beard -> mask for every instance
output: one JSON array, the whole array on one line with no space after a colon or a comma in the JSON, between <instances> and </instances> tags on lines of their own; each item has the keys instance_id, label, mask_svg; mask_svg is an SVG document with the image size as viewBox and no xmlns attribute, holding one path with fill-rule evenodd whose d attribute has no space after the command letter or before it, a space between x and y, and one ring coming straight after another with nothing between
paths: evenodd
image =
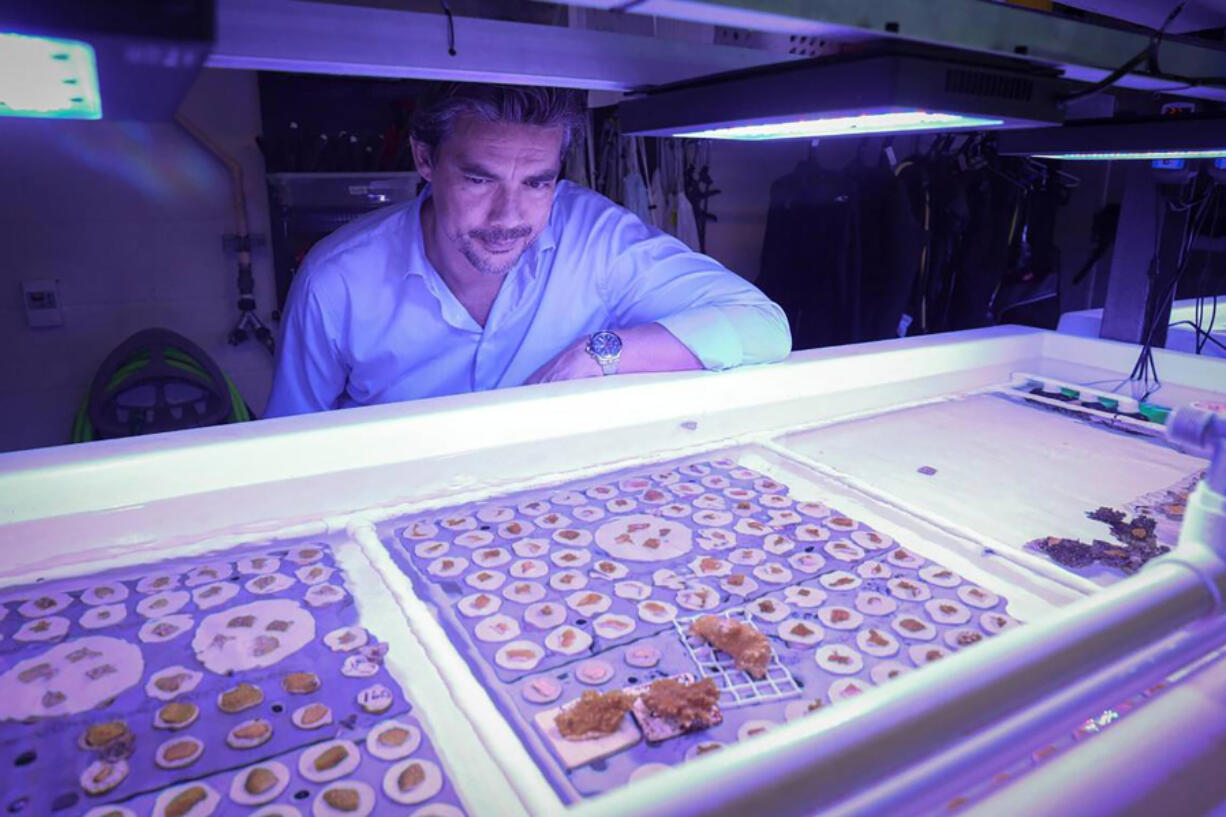
<instances>
[{"instance_id":1,"label":"beard","mask_svg":"<svg viewBox=\"0 0 1226 817\"><path fill-rule=\"evenodd\" d=\"M497 276L504 275L512 270L528 247L526 243L515 252L500 253L492 256L486 254L482 242L498 243L524 239L532 235L530 226L524 225L510 229L478 229L456 235L453 240L460 252L473 267L484 275Z\"/></svg>"}]
</instances>

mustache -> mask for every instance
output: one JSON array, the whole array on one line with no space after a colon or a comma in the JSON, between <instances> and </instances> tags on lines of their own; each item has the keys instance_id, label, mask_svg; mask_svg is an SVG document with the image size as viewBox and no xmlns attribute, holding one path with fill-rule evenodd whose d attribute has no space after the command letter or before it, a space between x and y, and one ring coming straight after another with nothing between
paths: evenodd
<instances>
[{"instance_id":1,"label":"mustache","mask_svg":"<svg viewBox=\"0 0 1226 817\"><path fill-rule=\"evenodd\" d=\"M513 240L521 239L531 235L532 229L527 224L518 227L507 229L480 229L469 231L468 236L487 243L503 243Z\"/></svg>"}]
</instances>

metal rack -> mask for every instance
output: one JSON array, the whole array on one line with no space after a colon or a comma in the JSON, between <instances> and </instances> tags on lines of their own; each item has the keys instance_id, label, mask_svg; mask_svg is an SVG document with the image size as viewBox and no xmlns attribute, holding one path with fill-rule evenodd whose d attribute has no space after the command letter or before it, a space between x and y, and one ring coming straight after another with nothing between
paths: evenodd
<instances>
[{"instance_id":1,"label":"metal rack","mask_svg":"<svg viewBox=\"0 0 1226 817\"><path fill-rule=\"evenodd\" d=\"M416 172L372 172L368 173L275 173L267 175L274 266L278 309L283 308L293 278L307 252L320 239L358 217L386 206L410 201L417 196L420 178Z\"/></svg>"}]
</instances>

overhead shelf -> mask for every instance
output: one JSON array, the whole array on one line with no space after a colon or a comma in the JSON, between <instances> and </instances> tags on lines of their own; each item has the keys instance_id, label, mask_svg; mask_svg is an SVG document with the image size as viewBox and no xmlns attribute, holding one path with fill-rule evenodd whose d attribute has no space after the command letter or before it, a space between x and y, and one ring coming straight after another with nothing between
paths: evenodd
<instances>
[{"instance_id":1,"label":"overhead shelf","mask_svg":"<svg viewBox=\"0 0 1226 817\"><path fill-rule=\"evenodd\" d=\"M1001 56L1018 57L1060 69L1066 79L1097 82L1146 48L1151 38L1148 32L1140 29L1109 26L985 0L942 0L939 13L935 13L931 0L874 0L870 3L841 0L653 0L625 4L624 0L580 0L572 4L604 9L623 8L628 12L778 33L819 36L828 40L863 39L866 34ZM1226 47L1193 37L1166 36L1160 46L1160 63L1164 72L1181 77L1226 77ZM1226 101L1226 87L1188 86L1186 82L1163 80L1132 72L1118 81L1118 86Z\"/></svg>"},{"instance_id":2,"label":"overhead shelf","mask_svg":"<svg viewBox=\"0 0 1226 817\"><path fill-rule=\"evenodd\" d=\"M449 54L447 19L443 15L290 0L219 0L217 45L206 63L211 67L392 78L407 78L542 85L597 90L622 91L801 58L784 53L690 41L467 17L454 20L456 56Z\"/></svg>"}]
</instances>

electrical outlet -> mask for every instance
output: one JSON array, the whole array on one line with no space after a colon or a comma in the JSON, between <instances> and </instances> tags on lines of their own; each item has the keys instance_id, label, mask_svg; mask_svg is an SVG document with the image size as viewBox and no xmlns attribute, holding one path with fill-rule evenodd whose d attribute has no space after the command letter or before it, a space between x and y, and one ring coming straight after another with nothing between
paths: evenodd
<instances>
[{"instance_id":1,"label":"electrical outlet","mask_svg":"<svg viewBox=\"0 0 1226 817\"><path fill-rule=\"evenodd\" d=\"M63 325L63 318L57 280L35 280L22 282L23 302L28 324L32 328L54 327Z\"/></svg>"}]
</instances>

